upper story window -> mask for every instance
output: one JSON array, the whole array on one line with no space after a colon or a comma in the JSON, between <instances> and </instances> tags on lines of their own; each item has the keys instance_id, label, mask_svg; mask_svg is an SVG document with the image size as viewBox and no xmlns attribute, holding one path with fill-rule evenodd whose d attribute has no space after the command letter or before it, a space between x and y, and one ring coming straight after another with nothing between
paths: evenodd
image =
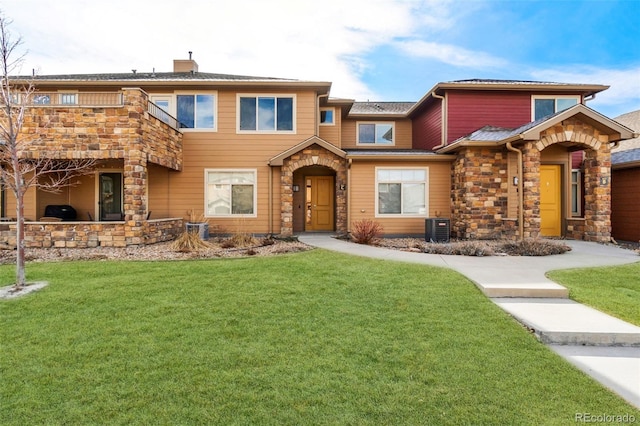
<instances>
[{"instance_id":1,"label":"upper story window","mask_svg":"<svg viewBox=\"0 0 640 426\"><path fill-rule=\"evenodd\" d=\"M293 132L295 119L295 96L277 96L263 95L257 96L243 95L239 95L238 110L238 131L243 132Z\"/></svg>"},{"instance_id":2,"label":"upper story window","mask_svg":"<svg viewBox=\"0 0 640 426\"><path fill-rule=\"evenodd\" d=\"M323 125L334 125L335 123L335 108L321 108L320 111L320 124Z\"/></svg>"},{"instance_id":3,"label":"upper story window","mask_svg":"<svg viewBox=\"0 0 640 426\"><path fill-rule=\"evenodd\" d=\"M73 105L77 104L77 93L60 93L60 104L65 105Z\"/></svg>"},{"instance_id":4,"label":"upper story window","mask_svg":"<svg viewBox=\"0 0 640 426\"><path fill-rule=\"evenodd\" d=\"M181 128L194 129L205 129L214 130L216 127L215 112L215 94L176 94L176 117Z\"/></svg>"},{"instance_id":5,"label":"upper story window","mask_svg":"<svg viewBox=\"0 0 640 426\"><path fill-rule=\"evenodd\" d=\"M364 145L394 145L394 124L386 122L361 122L357 124L357 144Z\"/></svg>"},{"instance_id":6,"label":"upper story window","mask_svg":"<svg viewBox=\"0 0 640 426\"><path fill-rule=\"evenodd\" d=\"M532 119L534 121L539 119L567 109L579 103L579 96L533 96L532 101L533 106L532 109L533 115Z\"/></svg>"}]
</instances>

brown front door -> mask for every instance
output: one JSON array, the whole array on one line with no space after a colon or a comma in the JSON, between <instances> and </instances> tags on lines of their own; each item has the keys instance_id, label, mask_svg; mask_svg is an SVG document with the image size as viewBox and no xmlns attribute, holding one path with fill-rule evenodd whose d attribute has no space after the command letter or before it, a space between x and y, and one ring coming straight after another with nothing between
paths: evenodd
<instances>
[{"instance_id":1,"label":"brown front door","mask_svg":"<svg viewBox=\"0 0 640 426\"><path fill-rule=\"evenodd\" d=\"M335 197L334 180L334 176L309 176L305 178L306 184L306 206L305 231L334 231L334 201Z\"/></svg>"}]
</instances>

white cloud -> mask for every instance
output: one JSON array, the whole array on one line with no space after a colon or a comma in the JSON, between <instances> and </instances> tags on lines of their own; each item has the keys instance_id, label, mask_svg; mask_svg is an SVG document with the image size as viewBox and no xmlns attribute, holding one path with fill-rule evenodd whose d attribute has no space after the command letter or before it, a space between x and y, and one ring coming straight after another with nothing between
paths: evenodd
<instances>
[{"instance_id":1,"label":"white cloud","mask_svg":"<svg viewBox=\"0 0 640 426\"><path fill-rule=\"evenodd\" d=\"M483 52L472 51L454 45L423 41L424 40L411 40L393 43L395 46L410 56L432 59L451 65L459 67L478 68L489 68L505 66L507 62L502 59Z\"/></svg>"}]
</instances>

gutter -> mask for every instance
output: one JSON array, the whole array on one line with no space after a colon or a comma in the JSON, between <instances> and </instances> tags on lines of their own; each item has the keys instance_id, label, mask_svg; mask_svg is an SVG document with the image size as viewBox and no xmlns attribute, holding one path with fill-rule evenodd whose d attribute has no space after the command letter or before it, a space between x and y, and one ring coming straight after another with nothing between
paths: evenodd
<instances>
[{"instance_id":1,"label":"gutter","mask_svg":"<svg viewBox=\"0 0 640 426\"><path fill-rule=\"evenodd\" d=\"M523 207L524 203L523 184L523 156L522 151L513 147L511 142L507 142L506 146L508 150L516 153L518 157L517 163L518 193L518 235L520 240L524 240L524 212Z\"/></svg>"},{"instance_id":2,"label":"gutter","mask_svg":"<svg viewBox=\"0 0 640 426\"><path fill-rule=\"evenodd\" d=\"M432 93L431 91L431 96L437 99L441 99L441 126L442 132L441 137L441 141L440 145L434 146L431 150L436 150L442 148L446 146L447 136L447 131L448 127L447 125L446 102L446 96L437 95L434 90Z\"/></svg>"}]
</instances>

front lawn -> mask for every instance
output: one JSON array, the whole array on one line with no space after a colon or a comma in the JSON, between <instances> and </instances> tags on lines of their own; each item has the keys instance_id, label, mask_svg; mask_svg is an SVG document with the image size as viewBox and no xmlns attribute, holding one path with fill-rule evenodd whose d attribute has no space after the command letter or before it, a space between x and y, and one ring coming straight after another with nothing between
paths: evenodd
<instances>
[{"instance_id":1,"label":"front lawn","mask_svg":"<svg viewBox=\"0 0 640 426\"><path fill-rule=\"evenodd\" d=\"M55 424L258 424L262 425L305 424L572 424L577 413L628 413L640 419L640 412L561 359L483 295L467 279L449 270L348 256L321 250L264 258L164 262L71 262L27 265L29 280L49 279L49 287L19 299L0 302L0 425ZM11 283L14 271L11 266L0 267L0 283Z\"/></svg>"},{"instance_id":2,"label":"front lawn","mask_svg":"<svg viewBox=\"0 0 640 426\"><path fill-rule=\"evenodd\" d=\"M568 288L570 292L570 297L578 302L585 304L640 327L640 263L609 267L563 270L555 271L548 273L549 278Z\"/></svg>"}]
</instances>

